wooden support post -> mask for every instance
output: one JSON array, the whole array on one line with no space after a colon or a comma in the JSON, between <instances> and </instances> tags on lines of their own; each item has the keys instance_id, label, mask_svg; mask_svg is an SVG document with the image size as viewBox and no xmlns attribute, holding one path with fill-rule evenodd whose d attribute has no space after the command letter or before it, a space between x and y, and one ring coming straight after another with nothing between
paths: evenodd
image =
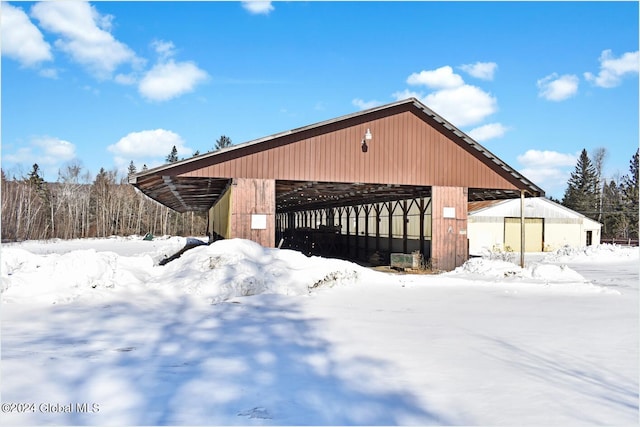
<instances>
[{"instance_id":1,"label":"wooden support post","mask_svg":"<svg viewBox=\"0 0 640 427\"><path fill-rule=\"evenodd\" d=\"M424 198L420 198L419 207L419 228L420 250L424 260L426 260L425 245L425 238L424 215L426 210L424 200Z\"/></svg>"},{"instance_id":2,"label":"wooden support post","mask_svg":"<svg viewBox=\"0 0 640 427\"><path fill-rule=\"evenodd\" d=\"M344 250L343 249L343 240L344 240L342 236L342 216L343 208L339 206L336 210L338 215L338 226L340 231L339 232L339 250L340 254L343 254Z\"/></svg>"},{"instance_id":3,"label":"wooden support post","mask_svg":"<svg viewBox=\"0 0 640 427\"><path fill-rule=\"evenodd\" d=\"M432 227L431 258L433 269L450 271L463 264L468 256L467 231L467 217L468 189L464 187L450 187L432 186Z\"/></svg>"},{"instance_id":4,"label":"wooden support post","mask_svg":"<svg viewBox=\"0 0 640 427\"><path fill-rule=\"evenodd\" d=\"M275 180L271 179L234 178L231 185L230 216L230 238L250 239L266 247L275 247L275 215L276 211L275 202Z\"/></svg>"},{"instance_id":5,"label":"wooden support post","mask_svg":"<svg viewBox=\"0 0 640 427\"><path fill-rule=\"evenodd\" d=\"M346 253L349 258L351 256L350 245L350 208L348 205L346 208L346 221L347 225L346 242Z\"/></svg>"},{"instance_id":6,"label":"wooden support post","mask_svg":"<svg viewBox=\"0 0 640 427\"><path fill-rule=\"evenodd\" d=\"M375 228L376 228L375 232L376 234L375 247L376 253L380 251L380 214L383 206L378 203L374 205L374 209L376 214Z\"/></svg>"},{"instance_id":7,"label":"wooden support post","mask_svg":"<svg viewBox=\"0 0 640 427\"><path fill-rule=\"evenodd\" d=\"M388 219L389 232L388 237L388 247L389 257L393 250L393 213L395 209L396 206L393 206L393 202L389 202L388 205L389 216Z\"/></svg>"},{"instance_id":8,"label":"wooden support post","mask_svg":"<svg viewBox=\"0 0 640 427\"><path fill-rule=\"evenodd\" d=\"M358 243L359 237L359 215L360 207L358 206L354 206L355 220L355 258L358 259L359 257L359 241Z\"/></svg>"},{"instance_id":9,"label":"wooden support post","mask_svg":"<svg viewBox=\"0 0 640 427\"><path fill-rule=\"evenodd\" d=\"M408 250L408 246L407 244L408 236L408 211L409 209L408 204L406 200L404 200L402 204L403 220L403 253L407 254Z\"/></svg>"},{"instance_id":10,"label":"wooden support post","mask_svg":"<svg viewBox=\"0 0 640 427\"><path fill-rule=\"evenodd\" d=\"M525 238L525 190L521 190L520 205L520 225L521 231L520 254L520 264L521 268L524 268Z\"/></svg>"},{"instance_id":11,"label":"wooden support post","mask_svg":"<svg viewBox=\"0 0 640 427\"><path fill-rule=\"evenodd\" d=\"M364 243L365 257L369 257L369 216L371 209L371 205L367 205L363 207L363 209L365 213L365 234Z\"/></svg>"}]
</instances>

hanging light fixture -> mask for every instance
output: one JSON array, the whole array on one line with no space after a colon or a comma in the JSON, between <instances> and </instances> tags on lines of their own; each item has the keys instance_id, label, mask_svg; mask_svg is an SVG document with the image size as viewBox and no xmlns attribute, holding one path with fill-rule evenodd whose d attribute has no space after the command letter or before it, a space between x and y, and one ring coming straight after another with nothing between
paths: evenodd
<instances>
[{"instance_id":1,"label":"hanging light fixture","mask_svg":"<svg viewBox=\"0 0 640 427\"><path fill-rule=\"evenodd\" d=\"M368 147L367 142L368 141L372 140L372 136L371 132L369 128L367 128L367 129L362 140L361 141L361 145L363 153L368 151Z\"/></svg>"}]
</instances>

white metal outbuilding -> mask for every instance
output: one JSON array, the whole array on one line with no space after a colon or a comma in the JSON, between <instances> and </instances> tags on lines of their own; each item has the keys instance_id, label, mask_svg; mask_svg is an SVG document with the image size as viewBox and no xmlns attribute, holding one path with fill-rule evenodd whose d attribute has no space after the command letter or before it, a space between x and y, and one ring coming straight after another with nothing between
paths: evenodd
<instances>
[{"instance_id":1,"label":"white metal outbuilding","mask_svg":"<svg viewBox=\"0 0 640 427\"><path fill-rule=\"evenodd\" d=\"M533 252L552 251L566 245L577 247L600 244L601 224L581 214L543 197L536 198L526 198L524 204L525 230L525 252ZM513 251L520 252L520 245L521 201L516 199L490 201L470 202L468 208L468 224L469 254L477 255L487 250Z\"/></svg>"}]
</instances>

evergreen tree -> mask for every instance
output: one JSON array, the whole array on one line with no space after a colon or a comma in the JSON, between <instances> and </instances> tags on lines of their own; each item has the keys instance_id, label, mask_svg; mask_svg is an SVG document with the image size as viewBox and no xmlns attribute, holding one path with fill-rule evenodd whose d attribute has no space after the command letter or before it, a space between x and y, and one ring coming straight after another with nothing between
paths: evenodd
<instances>
[{"instance_id":1,"label":"evergreen tree","mask_svg":"<svg viewBox=\"0 0 640 427\"><path fill-rule=\"evenodd\" d=\"M602 223L603 207L603 202L602 197L603 187L606 181L603 177L603 173L604 163L606 158L608 154L606 148L602 147L597 147L592 153L593 164L596 172L597 185L598 211L598 215L597 220Z\"/></svg>"},{"instance_id":2,"label":"evergreen tree","mask_svg":"<svg viewBox=\"0 0 640 427\"><path fill-rule=\"evenodd\" d=\"M32 169L27 178L27 182L34 187L39 190L43 190L45 181L40 174L40 170L39 166L36 162L32 167Z\"/></svg>"},{"instance_id":3,"label":"evergreen tree","mask_svg":"<svg viewBox=\"0 0 640 427\"><path fill-rule=\"evenodd\" d=\"M622 183L622 189L624 204L624 211L625 215L628 219L629 226L627 238L638 239L638 228L639 190L639 150L637 150L630 162L629 170L631 174L623 176Z\"/></svg>"},{"instance_id":4,"label":"evergreen tree","mask_svg":"<svg viewBox=\"0 0 640 427\"><path fill-rule=\"evenodd\" d=\"M136 173L137 171L136 167L133 161L131 161L128 167L128 177L130 177Z\"/></svg>"},{"instance_id":5,"label":"evergreen tree","mask_svg":"<svg viewBox=\"0 0 640 427\"><path fill-rule=\"evenodd\" d=\"M599 185L596 170L594 166L591 162L585 149L583 149L578 159L576 167L569 180L562 202L563 205L592 219L597 219L599 211L598 206L598 191Z\"/></svg>"},{"instance_id":6,"label":"evergreen tree","mask_svg":"<svg viewBox=\"0 0 640 427\"><path fill-rule=\"evenodd\" d=\"M39 164L35 163L26 180L26 182L31 189L35 190L36 199L29 198L28 202L32 211L35 212L30 220L40 231L39 238L48 238L54 227L53 218L53 210L52 195L44 179L40 174Z\"/></svg>"},{"instance_id":7,"label":"evergreen tree","mask_svg":"<svg viewBox=\"0 0 640 427\"><path fill-rule=\"evenodd\" d=\"M45 203L50 203L50 195L49 190L44 179L40 174L41 174L39 166L36 162L32 167L32 169L28 176L26 181L31 187L35 189L36 193Z\"/></svg>"},{"instance_id":8,"label":"evergreen tree","mask_svg":"<svg viewBox=\"0 0 640 427\"><path fill-rule=\"evenodd\" d=\"M548 199L553 202L560 204L561 204L561 201L557 199L552 196L548 196Z\"/></svg>"},{"instance_id":9,"label":"evergreen tree","mask_svg":"<svg viewBox=\"0 0 640 427\"><path fill-rule=\"evenodd\" d=\"M214 150L220 150L220 149L228 147L232 145L232 142L230 138L224 135L222 135L216 142L216 144L214 148Z\"/></svg>"},{"instance_id":10,"label":"evergreen tree","mask_svg":"<svg viewBox=\"0 0 640 427\"><path fill-rule=\"evenodd\" d=\"M178 155L176 146L174 145L170 153L166 158L166 161L169 163L173 163L178 161Z\"/></svg>"},{"instance_id":11,"label":"evergreen tree","mask_svg":"<svg viewBox=\"0 0 640 427\"><path fill-rule=\"evenodd\" d=\"M622 193L622 186L617 183L613 178L609 182L604 184L603 191L603 202L602 233L602 237L607 239L624 237L628 225L624 211L624 203Z\"/></svg>"}]
</instances>

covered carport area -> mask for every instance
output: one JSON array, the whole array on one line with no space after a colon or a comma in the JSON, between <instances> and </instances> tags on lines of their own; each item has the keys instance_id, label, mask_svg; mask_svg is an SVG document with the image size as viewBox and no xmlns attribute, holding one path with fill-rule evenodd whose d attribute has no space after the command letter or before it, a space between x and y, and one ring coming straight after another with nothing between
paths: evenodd
<instances>
[{"instance_id":1,"label":"covered carport area","mask_svg":"<svg viewBox=\"0 0 640 427\"><path fill-rule=\"evenodd\" d=\"M387 184L302 182L296 181L277 181L276 186L276 238L279 244L310 254L336 256L354 260L386 262L391 252L409 253L416 250L428 257L430 253L431 227L431 187Z\"/></svg>"},{"instance_id":2,"label":"covered carport area","mask_svg":"<svg viewBox=\"0 0 640 427\"><path fill-rule=\"evenodd\" d=\"M150 197L179 212L198 211L208 213L208 232L212 236L248 238L266 246L298 249L306 253L367 261L375 257L381 262L388 262L389 254L420 252L436 270L450 270L462 264L468 257L467 228L467 205L469 201L544 195L543 191L483 147L415 99L406 100L296 129L145 171L131 177L130 182Z\"/></svg>"},{"instance_id":3,"label":"covered carport area","mask_svg":"<svg viewBox=\"0 0 640 427\"><path fill-rule=\"evenodd\" d=\"M255 203L255 186L248 216L269 218L268 211L273 208L273 232L266 240L257 236L270 227L245 220L250 226L245 232L264 245L298 250L306 254L341 258L374 264L389 264L390 253L404 253L419 252L426 262L431 261L433 234L433 187L386 184L274 180L273 185L275 191L273 203ZM247 184L247 180L230 178L180 177L168 175L150 175L136 180L136 186L143 188L148 196L179 212L193 211L207 213L209 217L207 234L217 237L236 237L241 231L230 229L233 209L225 198L236 188ZM466 221L455 217L457 213L451 212L456 232L448 228L439 238L447 241L453 249L452 259L459 258L458 262L466 260L468 253L466 234ZM476 189L466 189L466 201L493 200L521 197L519 191ZM444 206L441 201L441 211L455 210L455 206ZM236 191L236 205L241 200ZM262 185L257 194L265 193ZM446 219L444 213L440 217L440 222ZM465 210L466 202L458 206Z\"/></svg>"},{"instance_id":4,"label":"covered carport area","mask_svg":"<svg viewBox=\"0 0 640 427\"><path fill-rule=\"evenodd\" d=\"M333 183L302 181L276 181L276 240L279 246L296 249L308 254L330 256L368 262L388 264L391 253L405 253L419 252L427 263L431 258L431 247L433 236L433 190L431 186L413 186L393 184ZM452 235L453 229L438 237L449 240L454 250L453 257L466 259L468 252L466 237L466 220L456 228L458 235ZM521 197L520 191L468 189L466 201L493 200ZM442 210L450 212L450 219L458 223L454 206L445 206L441 200ZM447 219L442 214L438 220ZM443 193L439 187L436 192Z\"/></svg>"}]
</instances>

